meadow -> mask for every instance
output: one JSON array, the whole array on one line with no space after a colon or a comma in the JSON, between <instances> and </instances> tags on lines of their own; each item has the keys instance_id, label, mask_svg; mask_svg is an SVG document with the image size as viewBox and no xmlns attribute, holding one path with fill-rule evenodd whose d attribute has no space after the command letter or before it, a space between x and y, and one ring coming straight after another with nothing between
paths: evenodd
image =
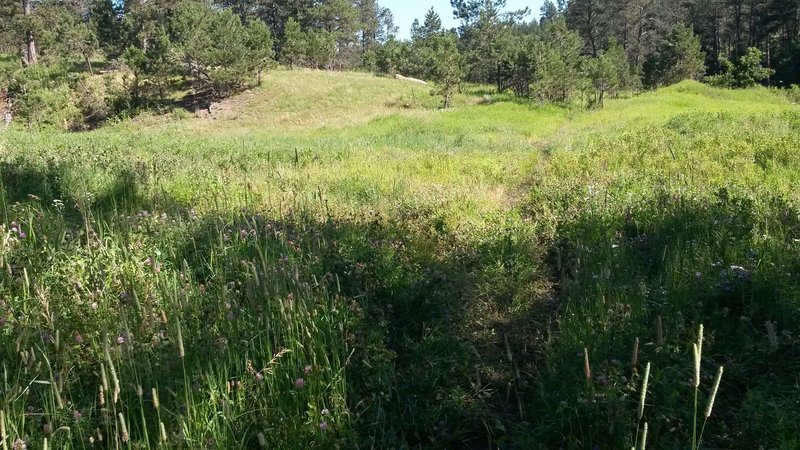
<instances>
[{"instance_id":1,"label":"meadow","mask_svg":"<svg viewBox=\"0 0 800 450\"><path fill-rule=\"evenodd\" d=\"M428 87L367 74L278 70L265 75L264 86L201 111L142 116L79 133L14 126L0 134L2 238L0 242L0 448L286 448L640 448L645 421L649 448L798 448L797 420L800 402L800 108L777 90L723 90L688 81L655 91L608 100L602 110L538 104L490 93L480 86L467 87L451 110L440 110ZM701 323L705 329L698 390L692 352ZM712 411L704 415L719 367L725 366ZM694 427L703 424L702 443Z\"/></svg>"}]
</instances>

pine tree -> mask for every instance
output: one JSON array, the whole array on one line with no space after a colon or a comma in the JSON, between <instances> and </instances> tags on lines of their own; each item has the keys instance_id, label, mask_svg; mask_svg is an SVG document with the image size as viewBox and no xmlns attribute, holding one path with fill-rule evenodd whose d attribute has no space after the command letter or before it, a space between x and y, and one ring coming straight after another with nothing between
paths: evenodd
<instances>
[{"instance_id":1,"label":"pine tree","mask_svg":"<svg viewBox=\"0 0 800 450\"><path fill-rule=\"evenodd\" d=\"M437 88L432 93L443 97L443 108L449 108L452 104L452 97L457 91L462 81L464 74L463 66L464 62L463 56L458 52L458 44L456 36L451 33L445 33L440 35L436 35L431 38L431 46L433 49L433 62L434 66L432 77L437 84Z\"/></svg>"},{"instance_id":2,"label":"pine tree","mask_svg":"<svg viewBox=\"0 0 800 450\"><path fill-rule=\"evenodd\" d=\"M301 29L300 25L295 19L291 18L286 22L280 54L280 61L291 69L297 66L305 64L306 60L305 56L307 43L306 36Z\"/></svg>"}]
</instances>

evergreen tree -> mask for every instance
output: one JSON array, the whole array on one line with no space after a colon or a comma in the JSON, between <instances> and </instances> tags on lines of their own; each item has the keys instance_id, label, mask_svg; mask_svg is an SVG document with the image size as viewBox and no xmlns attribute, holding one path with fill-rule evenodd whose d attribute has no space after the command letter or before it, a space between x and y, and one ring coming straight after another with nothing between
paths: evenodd
<instances>
[{"instance_id":1,"label":"evergreen tree","mask_svg":"<svg viewBox=\"0 0 800 450\"><path fill-rule=\"evenodd\" d=\"M91 5L90 10L90 25L97 39L98 44L108 58L112 59L120 56L123 50L123 34L122 25L120 19L122 12L112 0L94 0Z\"/></svg>"},{"instance_id":2,"label":"evergreen tree","mask_svg":"<svg viewBox=\"0 0 800 450\"><path fill-rule=\"evenodd\" d=\"M291 17L286 23L281 48L280 57L280 61L291 69L305 63L306 45L307 47L306 36L301 29L300 24Z\"/></svg>"},{"instance_id":3,"label":"evergreen tree","mask_svg":"<svg viewBox=\"0 0 800 450\"><path fill-rule=\"evenodd\" d=\"M649 55L645 63L644 84L652 88L660 86L673 84L686 79L699 79L705 74L705 56L701 48L700 40L689 27L682 25L677 25L671 31L657 51Z\"/></svg>"},{"instance_id":4,"label":"evergreen tree","mask_svg":"<svg viewBox=\"0 0 800 450\"><path fill-rule=\"evenodd\" d=\"M449 108L452 104L452 97L457 91L462 81L464 74L464 60L458 49L457 37L451 33L438 34L431 37L431 46L433 50L433 66L432 77L438 86L432 93L435 95L441 95L443 99L442 108Z\"/></svg>"}]
</instances>

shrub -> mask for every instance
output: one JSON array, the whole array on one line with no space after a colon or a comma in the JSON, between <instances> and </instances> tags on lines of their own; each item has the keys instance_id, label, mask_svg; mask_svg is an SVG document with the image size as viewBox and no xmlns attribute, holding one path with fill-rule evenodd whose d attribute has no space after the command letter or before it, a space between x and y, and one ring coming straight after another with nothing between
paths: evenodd
<instances>
[{"instance_id":1,"label":"shrub","mask_svg":"<svg viewBox=\"0 0 800 450\"><path fill-rule=\"evenodd\" d=\"M722 68L722 73L706 78L710 84L720 87L735 88L746 88L751 87L774 74L774 70L770 68L766 68L761 65L762 57L762 53L758 48L750 47L746 51L735 63L724 57L720 57L720 65Z\"/></svg>"}]
</instances>

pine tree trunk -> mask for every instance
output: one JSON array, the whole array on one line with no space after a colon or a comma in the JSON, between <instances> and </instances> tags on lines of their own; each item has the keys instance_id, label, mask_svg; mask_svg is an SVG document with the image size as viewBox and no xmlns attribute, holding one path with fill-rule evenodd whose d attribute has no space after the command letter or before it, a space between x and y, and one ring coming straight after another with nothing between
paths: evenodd
<instances>
[{"instance_id":1,"label":"pine tree trunk","mask_svg":"<svg viewBox=\"0 0 800 450\"><path fill-rule=\"evenodd\" d=\"M26 45L25 54L23 61L25 65L33 65L37 63L38 59L33 31L29 29L25 32L26 38ZM31 0L22 0L23 13L26 17L31 15L32 9Z\"/></svg>"}]
</instances>

